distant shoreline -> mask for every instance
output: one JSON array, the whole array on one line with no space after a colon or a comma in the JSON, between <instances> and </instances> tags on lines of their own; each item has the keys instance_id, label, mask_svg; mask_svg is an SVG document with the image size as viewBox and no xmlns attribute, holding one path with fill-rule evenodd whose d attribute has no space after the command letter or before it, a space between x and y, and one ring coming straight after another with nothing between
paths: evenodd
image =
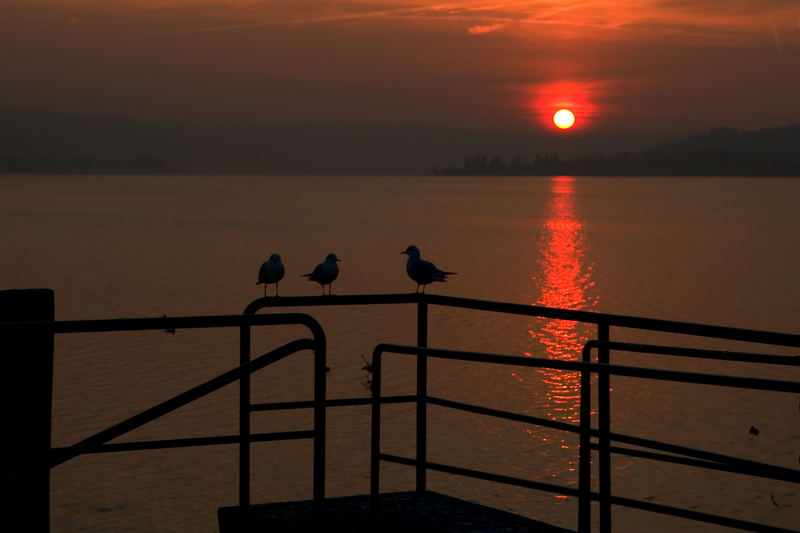
<instances>
[{"instance_id":1,"label":"distant shoreline","mask_svg":"<svg viewBox=\"0 0 800 533\"><path fill-rule=\"evenodd\" d=\"M116 117L0 109L0 173L125 174L423 175L495 175L540 176L564 174L586 176L708 176L739 175L800 176L800 124L753 130L718 128L681 137L677 134L560 135L556 138L543 132L493 133L445 127L384 127L320 124L166 123L142 122Z\"/></svg>"},{"instance_id":2,"label":"distant shoreline","mask_svg":"<svg viewBox=\"0 0 800 533\"><path fill-rule=\"evenodd\" d=\"M553 176L594 177L613 177L650 178L667 177L730 178L734 177L751 178L763 177L768 178L774 177L787 178L800 178L800 171L793 173L767 173L763 172L743 173L702 173L696 172L674 173L619 172L615 173L583 173L563 171L544 173L518 173L502 172L496 173L488 172L484 173L474 172L459 172L455 169L442 172L431 172L430 176L445 177L461 177L465 176L486 177L549 177Z\"/></svg>"},{"instance_id":3,"label":"distant shoreline","mask_svg":"<svg viewBox=\"0 0 800 533\"><path fill-rule=\"evenodd\" d=\"M611 154L594 153L564 160L556 153L537 154L527 159L518 155L506 162L501 156L480 153L464 157L462 166L449 165L442 168L433 167L432 173L439 175L522 175L631 176L755 176L800 177L800 125L754 131L720 128L638 152L622 151Z\"/></svg>"},{"instance_id":4,"label":"distant shoreline","mask_svg":"<svg viewBox=\"0 0 800 533\"><path fill-rule=\"evenodd\" d=\"M165 153L130 150L128 155L112 154L103 157L99 149L85 148L80 152L73 148L58 155L43 148L30 147L24 153L0 153L0 174L185 174L362 175L505 176L550 176L554 175L664 177L670 176L727 177L741 176L760 177L800 177L800 125L760 130L742 130L720 128L637 152L625 150L612 153L596 152L569 158L561 157L557 152L531 153L508 158L479 152L463 157L461 165L449 164L415 170L408 160L400 160L388 154L367 166L359 156L315 169L305 168L302 161L313 160L316 153L311 149L292 165L248 161L244 164L215 153L216 145L209 146L206 151L215 160L205 164ZM405 168L405 172L389 171L393 168Z\"/></svg>"},{"instance_id":5,"label":"distant shoreline","mask_svg":"<svg viewBox=\"0 0 800 533\"><path fill-rule=\"evenodd\" d=\"M405 177L454 178L466 177L483 178L505 178L509 177L526 178L549 178L561 176L580 178L629 178L633 179L664 178L718 178L722 179L731 178L772 178L793 179L800 178L800 175L741 174L587 174L566 173L532 174L450 173L444 174L426 173L343 173L339 172L327 174L323 173L251 172L227 172L223 171L205 172L183 171L151 172L137 172L133 171L115 172L41 171L0 171L0 176L114 176L173 177L182 176L187 177L220 176L243 177L284 177L323 176L333 179L340 177Z\"/></svg>"}]
</instances>

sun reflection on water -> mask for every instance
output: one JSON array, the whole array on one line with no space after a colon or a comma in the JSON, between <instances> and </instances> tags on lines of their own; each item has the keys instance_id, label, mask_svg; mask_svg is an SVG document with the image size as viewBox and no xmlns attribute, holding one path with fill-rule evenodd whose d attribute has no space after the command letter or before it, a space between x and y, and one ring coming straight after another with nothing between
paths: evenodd
<instances>
[{"instance_id":1,"label":"sun reflection on water","mask_svg":"<svg viewBox=\"0 0 800 533\"><path fill-rule=\"evenodd\" d=\"M596 305L598 299L594 292L593 265L586 256L585 229L576 212L574 188L574 177L559 176L552 179L551 196L549 211L542 228L539 275L532 277L540 289L535 305L577 310L590 308ZM551 359L566 360L580 360L583 345L593 333L591 325L566 320L541 318L535 321L528 333L544 348L544 354ZM544 388L544 397L540 399L549 419L577 424L580 419L580 373L572 371L542 368L538 369ZM569 448L563 439L560 444L560 448ZM533 355L541 356L539 350L533 350Z\"/></svg>"}]
</instances>

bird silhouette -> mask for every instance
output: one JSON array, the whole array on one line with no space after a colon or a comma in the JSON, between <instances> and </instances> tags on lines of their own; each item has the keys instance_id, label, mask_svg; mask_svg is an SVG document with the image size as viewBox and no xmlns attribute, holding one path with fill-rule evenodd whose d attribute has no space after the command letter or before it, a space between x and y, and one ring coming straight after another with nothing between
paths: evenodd
<instances>
[{"instance_id":1,"label":"bird silhouette","mask_svg":"<svg viewBox=\"0 0 800 533\"><path fill-rule=\"evenodd\" d=\"M435 281L446 282L447 276L458 274L454 272L443 271L436 267L432 262L421 259L421 255L419 250L415 245L411 245L404 251L400 254L408 254L408 259L406 265L406 270L409 277L418 284L415 292L419 293L422 285L422 293L424 293L425 285L429 284Z\"/></svg>"},{"instance_id":2,"label":"bird silhouette","mask_svg":"<svg viewBox=\"0 0 800 533\"><path fill-rule=\"evenodd\" d=\"M164 330L166 333L175 334L176 330L176 328L168 328ZM162 318L167 318L167 315L162 315Z\"/></svg>"},{"instance_id":3,"label":"bird silhouette","mask_svg":"<svg viewBox=\"0 0 800 533\"><path fill-rule=\"evenodd\" d=\"M307 277L309 281L315 281L321 284L323 296L325 295L325 286L328 285L328 295L331 295L332 283L338 276L339 272L339 268L337 264L340 261L334 253L329 253L326 258L325 261L317 265L311 273L302 275L303 277Z\"/></svg>"},{"instance_id":4,"label":"bird silhouette","mask_svg":"<svg viewBox=\"0 0 800 533\"><path fill-rule=\"evenodd\" d=\"M267 286L269 284L275 284L275 296L278 296L278 283L284 276L285 268L278 253L272 253L268 261L267 261L262 264L259 270L257 284L264 284L264 295L266 298Z\"/></svg>"}]
</instances>

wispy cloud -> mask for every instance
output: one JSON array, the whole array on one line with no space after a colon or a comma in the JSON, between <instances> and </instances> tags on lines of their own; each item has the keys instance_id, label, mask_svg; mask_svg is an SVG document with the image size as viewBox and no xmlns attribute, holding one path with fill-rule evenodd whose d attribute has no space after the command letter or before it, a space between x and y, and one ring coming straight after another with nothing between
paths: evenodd
<instances>
[{"instance_id":1,"label":"wispy cloud","mask_svg":"<svg viewBox=\"0 0 800 533\"><path fill-rule=\"evenodd\" d=\"M469 34L484 34L496 31L505 27L507 24L498 22L493 24L472 26L467 29Z\"/></svg>"},{"instance_id":2,"label":"wispy cloud","mask_svg":"<svg viewBox=\"0 0 800 533\"><path fill-rule=\"evenodd\" d=\"M780 36L780 32L778 28L774 19L775 18L771 18L771 26L777 49L780 50L782 49L781 39Z\"/></svg>"},{"instance_id":3,"label":"wispy cloud","mask_svg":"<svg viewBox=\"0 0 800 533\"><path fill-rule=\"evenodd\" d=\"M427 2L423 0L349 0L334 2L318 0L31 0L43 3L82 6L88 9L117 10L146 12L154 16L179 10L192 15L185 27L166 30L181 33L228 32L233 30L259 27L294 26L356 22L410 26L425 24L426 31L440 23L446 32L460 26L470 35L488 33L503 29L523 37L531 35L531 27L562 28L566 31L559 39L594 39L628 41L634 39L688 39L711 43L716 37L720 45L732 44L732 35L738 35L738 42L755 38L775 40L782 48L788 44L787 30L791 32L792 43L800 40L793 21L800 21L800 3L796 0L653 0L646 2L635 0L467 0L455 2ZM200 14L205 14L205 24L201 24Z\"/></svg>"},{"instance_id":4,"label":"wispy cloud","mask_svg":"<svg viewBox=\"0 0 800 533\"><path fill-rule=\"evenodd\" d=\"M342 0L0 0L0 30L6 46L0 48L0 63L11 73L0 87L0 101L28 107L60 105L73 108L135 114L252 116L285 121L357 121L404 124L412 122L498 128L525 123L537 109L566 102L599 124L609 116L639 116L669 121L676 117L705 117L709 108L719 110L712 120L774 108L777 117L798 116L800 80L795 67L800 56L800 1L791 0Z\"/></svg>"}]
</instances>

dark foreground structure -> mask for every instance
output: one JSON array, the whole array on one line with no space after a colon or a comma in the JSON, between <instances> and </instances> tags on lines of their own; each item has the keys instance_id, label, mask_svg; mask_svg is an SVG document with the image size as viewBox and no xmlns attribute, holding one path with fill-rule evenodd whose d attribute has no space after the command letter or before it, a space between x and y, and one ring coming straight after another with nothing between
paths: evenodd
<instances>
[{"instance_id":1,"label":"dark foreground structure","mask_svg":"<svg viewBox=\"0 0 800 533\"><path fill-rule=\"evenodd\" d=\"M239 450L239 506L219 509L221 533L301 530L332 531L440 532L507 531L557 532L566 531L538 521L431 492L427 488L427 471L435 471L574 497L578 499L577 532L588 533L595 523L602 533L612 531L612 504L750 531L787 533L793 530L637 499L615 496L611 490L611 455L615 454L800 484L800 470L793 469L611 431L610 375L756 390L800 394L800 355L773 355L611 341L611 327L748 342L754 345L800 347L800 335L733 328L425 294L402 294L261 298L250 303L241 315L66 321L54 321L53 291L45 289L0 291L0 347L8 378L2 405L14 407L10 426L14 447L2 473L11 508L28 519L26 530L50 531L49 501L50 469L83 454L214 445L236 445ZM68 447L52 447L50 440L54 335L82 332L188 329L232 326L240 330L240 365ZM427 407L431 405L556 429L579 435L579 484L577 488L432 462L427 459ZM581 373L580 424L571 424L428 395L428 360L436 358L468 361L472 363L562 369ZM437 306L568 320L596 325L597 336L585 344L580 362L438 349L428 346L428 306ZM326 392L326 336L318 322L307 313L257 313L266 308L279 308L350 305L410 305L417 308L417 345L378 344L373 351L371 398L328 398ZM326 410L356 404L371 407L370 494L329 500L325 496ZM313 439L313 490L308 501L261 504L250 502L251 444L257 441ZM132 442L111 442L116 438L234 382L239 384L239 433L230 435ZM314 399L279 403L251 403L250 375L294 353L311 350L314 355ZM785 366L789 380L774 380L615 365L610 362L613 351ZM381 405L406 402L416 406L414 458L387 454L380 450ZM382 396L382 361L386 356L416 358L416 394L407 396ZM260 411L313 409L313 427L303 431L252 433L249 421ZM297 339L256 357L251 357L251 328L297 324L307 327L310 337ZM416 470L416 485L414 493L380 493L380 462L403 464ZM597 428L591 425L590 407L593 392L597 399ZM594 480L591 463L599 465ZM590 388L596 374L597 390Z\"/></svg>"},{"instance_id":2,"label":"dark foreground structure","mask_svg":"<svg viewBox=\"0 0 800 533\"><path fill-rule=\"evenodd\" d=\"M421 493L409 492L382 494L378 508L371 507L368 496L358 496L327 499L321 519L314 519L313 501L292 502L254 505L247 507L226 507L219 510L220 533L241 532L260 532L293 533L300 531L332 533L356 533L378 531L386 533L502 533L519 532L542 533L569 533L567 530L496 509L429 491Z\"/></svg>"}]
</instances>

